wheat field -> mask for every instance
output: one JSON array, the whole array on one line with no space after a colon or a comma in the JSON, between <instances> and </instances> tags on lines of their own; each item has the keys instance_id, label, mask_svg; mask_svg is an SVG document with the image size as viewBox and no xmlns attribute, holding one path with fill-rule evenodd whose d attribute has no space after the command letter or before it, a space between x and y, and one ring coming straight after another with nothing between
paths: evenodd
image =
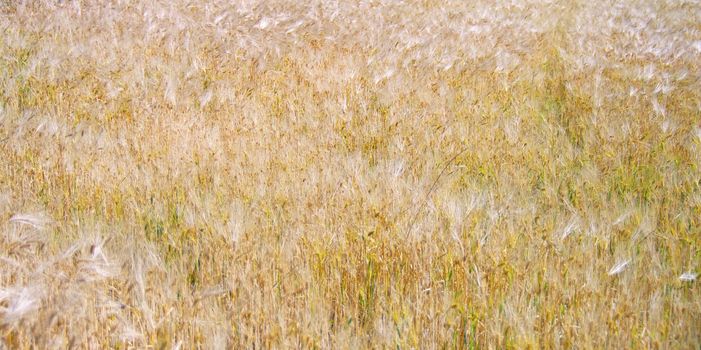
<instances>
[{"instance_id":1,"label":"wheat field","mask_svg":"<svg viewBox=\"0 0 701 350\"><path fill-rule=\"evenodd\" d=\"M209 349L231 348L554 349L640 348L699 349L701 343L701 158L701 2L694 0L333 1L186 1L35 1L3 0L0 9L0 347L26 349L102 348Z\"/></svg>"}]
</instances>

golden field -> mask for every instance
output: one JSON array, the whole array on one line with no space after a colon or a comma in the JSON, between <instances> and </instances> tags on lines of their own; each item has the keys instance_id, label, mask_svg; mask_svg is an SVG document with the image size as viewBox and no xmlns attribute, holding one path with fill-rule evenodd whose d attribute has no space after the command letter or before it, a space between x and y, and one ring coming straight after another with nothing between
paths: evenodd
<instances>
[{"instance_id":1,"label":"golden field","mask_svg":"<svg viewBox=\"0 0 701 350\"><path fill-rule=\"evenodd\" d=\"M154 348L158 349L225 348L419 349L628 348L699 349L701 341L701 195L701 3L697 1L485 1L183 1L4 1L0 2L0 334L2 348Z\"/></svg>"}]
</instances>

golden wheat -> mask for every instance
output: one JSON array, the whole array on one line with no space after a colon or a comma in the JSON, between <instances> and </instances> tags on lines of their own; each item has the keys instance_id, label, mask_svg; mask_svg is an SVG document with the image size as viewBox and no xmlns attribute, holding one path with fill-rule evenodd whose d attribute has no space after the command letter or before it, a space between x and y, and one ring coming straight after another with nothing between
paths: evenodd
<instances>
[{"instance_id":1,"label":"golden wheat","mask_svg":"<svg viewBox=\"0 0 701 350\"><path fill-rule=\"evenodd\" d=\"M697 278L701 260L701 8L699 1L485 1L202 1L43 1L1 1L0 7L0 339L9 348L541 348L699 348L701 344L701 292Z\"/></svg>"}]
</instances>

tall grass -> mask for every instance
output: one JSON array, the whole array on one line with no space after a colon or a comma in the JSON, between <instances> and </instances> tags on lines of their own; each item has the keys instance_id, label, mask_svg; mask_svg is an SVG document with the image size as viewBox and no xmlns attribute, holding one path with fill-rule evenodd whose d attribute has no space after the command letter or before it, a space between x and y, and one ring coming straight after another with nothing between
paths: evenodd
<instances>
[{"instance_id":1,"label":"tall grass","mask_svg":"<svg viewBox=\"0 0 701 350\"><path fill-rule=\"evenodd\" d=\"M697 1L351 1L113 1L5 1L0 6L0 338L8 348L462 348L698 348L701 344L701 291L696 277L701 267L701 7Z\"/></svg>"}]
</instances>

